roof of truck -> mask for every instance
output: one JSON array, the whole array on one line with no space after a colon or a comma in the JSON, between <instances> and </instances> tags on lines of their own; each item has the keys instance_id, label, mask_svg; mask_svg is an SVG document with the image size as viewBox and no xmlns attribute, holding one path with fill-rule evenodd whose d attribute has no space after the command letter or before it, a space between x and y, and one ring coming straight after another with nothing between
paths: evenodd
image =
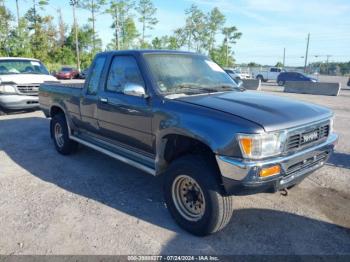
<instances>
[{"instance_id":1,"label":"roof of truck","mask_svg":"<svg viewBox=\"0 0 350 262\"><path fill-rule=\"evenodd\" d=\"M201 54L192 52L175 50L160 50L148 49L144 49L138 50L133 49L129 50L118 50L106 51L99 54L128 54L132 53L137 54L143 54L156 53L154 54L161 53L180 54L186 54L204 56Z\"/></svg>"}]
</instances>

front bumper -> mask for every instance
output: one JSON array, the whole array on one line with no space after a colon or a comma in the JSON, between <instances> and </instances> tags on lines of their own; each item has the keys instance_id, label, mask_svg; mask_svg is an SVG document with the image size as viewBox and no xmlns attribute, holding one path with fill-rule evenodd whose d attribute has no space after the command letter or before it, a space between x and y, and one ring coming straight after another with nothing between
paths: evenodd
<instances>
[{"instance_id":1,"label":"front bumper","mask_svg":"<svg viewBox=\"0 0 350 262\"><path fill-rule=\"evenodd\" d=\"M12 110L29 109L39 107L39 103L38 96L36 96L18 95L14 94L15 95L0 95L0 106L6 109Z\"/></svg>"},{"instance_id":2,"label":"front bumper","mask_svg":"<svg viewBox=\"0 0 350 262\"><path fill-rule=\"evenodd\" d=\"M277 157L271 159L258 161L247 161L230 157L217 155L216 158L222 177L223 185L227 194L232 195L243 195L264 192L274 192L281 189L287 188L300 182L307 176L324 165L334 150L334 147L338 139L337 134L331 134L325 142L290 155ZM262 168L266 168L277 164L281 166L281 174L264 178L259 177L259 173Z\"/></svg>"}]
</instances>

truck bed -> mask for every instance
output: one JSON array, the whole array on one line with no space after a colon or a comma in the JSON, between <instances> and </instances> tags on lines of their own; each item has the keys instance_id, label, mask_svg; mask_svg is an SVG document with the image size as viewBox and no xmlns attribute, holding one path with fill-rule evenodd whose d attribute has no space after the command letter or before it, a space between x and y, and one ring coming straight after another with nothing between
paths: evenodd
<instances>
[{"instance_id":1,"label":"truck bed","mask_svg":"<svg viewBox=\"0 0 350 262\"><path fill-rule=\"evenodd\" d=\"M67 83L49 82L45 82L40 85L39 98L40 105L42 110L46 113L48 113L48 111L52 105L59 105L69 112L76 114L80 114L80 110L79 106L80 102L80 99L84 85L84 83Z\"/></svg>"}]
</instances>

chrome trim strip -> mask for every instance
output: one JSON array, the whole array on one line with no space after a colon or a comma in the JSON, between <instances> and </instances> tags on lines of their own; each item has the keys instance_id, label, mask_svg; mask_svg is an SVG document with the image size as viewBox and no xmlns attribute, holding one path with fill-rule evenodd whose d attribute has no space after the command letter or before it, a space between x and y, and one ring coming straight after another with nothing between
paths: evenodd
<instances>
[{"instance_id":1,"label":"chrome trim strip","mask_svg":"<svg viewBox=\"0 0 350 262\"><path fill-rule=\"evenodd\" d=\"M88 131L81 131L80 134L87 136L88 136L93 140L104 145L111 147L131 155L142 159L149 162L154 162L156 158L152 158L137 152L127 148L122 146L121 142L120 145L114 144L107 141L103 140L94 134Z\"/></svg>"},{"instance_id":2,"label":"chrome trim strip","mask_svg":"<svg viewBox=\"0 0 350 262\"><path fill-rule=\"evenodd\" d=\"M216 159L220 169L222 175L228 178L237 180L241 181L248 175L251 170L255 170L262 166L266 166L278 163L282 163L318 150L325 146L333 144L338 140L338 135L331 133L325 142L295 153L291 155L286 156L282 156L260 161L248 161L240 159L224 156L216 155Z\"/></svg>"},{"instance_id":3,"label":"chrome trim strip","mask_svg":"<svg viewBox=\"0 0 350 262\"><path fill-rule=\"evenodd\" d=\"M282 178L280 181L280 185L284 185L287 184L303 175L308 172L312 171L319 168L320 167L324 165L324 161L322 161L312 166L305 169L304 169L302 173L298 173L292 174Z\"/></svg>"},{"instance_id":4,"label":"chrome trim strip","mask_svg":"<svg viewBox=\"0 0 350 262\"><path fill-rule=\"evenodd\" d=\"M315 121L311 123L304 125L299 126L290 128L285 131L289 132L287 133L295 131L304 130L308 129L310 127L323 123L330 122L330 119L333 117L328 117L326 118L325 118L321 120Z\"/></svg>"},{"instance_id":5,"label":"chrome trim strip","mask_svg":"<svg viewBox=\"0 0 350 262\"><path fill-rule=\"evenodd\" d=\"M139 163L120 155L112 152L93 144L79 138L71 135L70 138L71 139L75 141L93 149L100 152L105 154L113 158L132 166L135 167L152 175L156 175L155 170L149 167L143 165Z\"/></svg>"}]
</instances>

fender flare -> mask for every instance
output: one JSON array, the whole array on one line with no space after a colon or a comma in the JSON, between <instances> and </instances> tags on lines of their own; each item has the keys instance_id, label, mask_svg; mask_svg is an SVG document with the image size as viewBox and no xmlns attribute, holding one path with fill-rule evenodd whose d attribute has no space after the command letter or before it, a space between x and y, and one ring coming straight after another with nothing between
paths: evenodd
<instances>
[{"instance_id":1,"label":"fender flare","mask_svg":"<svg viewBox=\"0 0 350 262\"><path fill-rule=\"evenodd\" d=\"M215 151L214 151L211 143L203 137L187 131L187 130L179 128L169 128L171 129L167 129L160 132L156 135L156 149L157 147L156 154L155 163L156 175L160 174L165 170L168 165L167 161L164 158L165 150L168 140L166 137L170 135L177 135L185 137L196 140L207 146L215 155Z\"/></svg>"}]
</instances>

